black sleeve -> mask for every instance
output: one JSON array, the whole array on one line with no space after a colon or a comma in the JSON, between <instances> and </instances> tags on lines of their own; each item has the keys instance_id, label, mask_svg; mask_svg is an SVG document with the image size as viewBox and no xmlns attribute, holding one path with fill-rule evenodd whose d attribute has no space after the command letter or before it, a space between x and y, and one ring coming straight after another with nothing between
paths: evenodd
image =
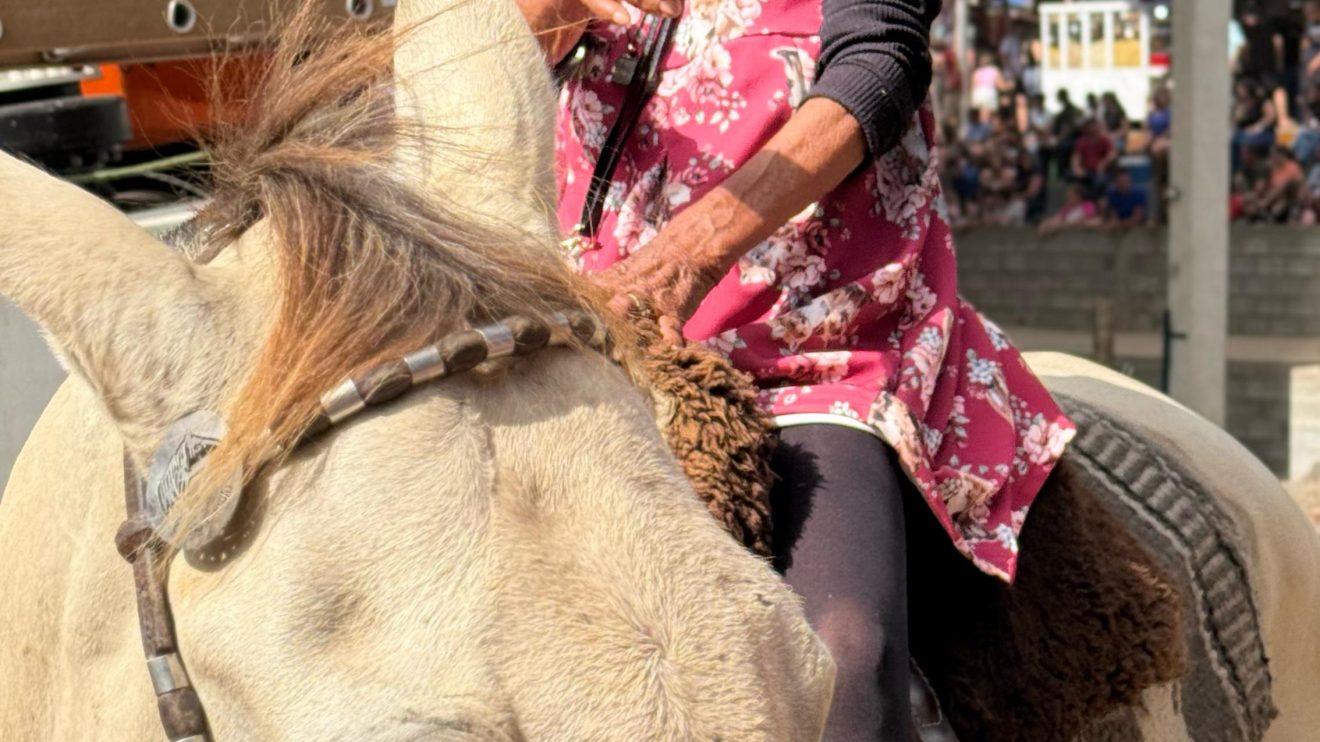
<instances>
[{"instance_id":1,"label":"black sleeve","mask_svg":"<svg viewBox=\"0 0 1320 742\"><path fill-rule=\"evenodd\" d=\"M941 0L823 0L823 21L821 29L821 51L817 64L817 79L808 97L822 97L836 101L858 120L865 137L871 157L879 157L896 144L917 108L927 97L932 71L929 43L930 28L941 7Z\"/></svg>"}]
</instances>

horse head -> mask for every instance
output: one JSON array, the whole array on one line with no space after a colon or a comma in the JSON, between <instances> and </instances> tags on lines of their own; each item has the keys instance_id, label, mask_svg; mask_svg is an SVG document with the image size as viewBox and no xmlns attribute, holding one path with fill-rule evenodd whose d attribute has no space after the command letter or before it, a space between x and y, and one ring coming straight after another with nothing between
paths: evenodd
<instances>
[{"instance_id":1,"label":"horse head","mask_svg":"<svg viewBox=\"0 0 1320 742\"><path fill-rule=\"evenodd\" d=\"M159 735L160 724L142 659L131 579L111 541L123 512L123 447L140 468L168 426L194 409L216 411L228 428L199 479L174 505L181 525L203 516L208 478L247 475L240 542L218 562L176 559L167 584L181 655L217 737L385 739L816 738L828 707L834 667L793 596L769 567L730 539L694 495L627 373L598 354L567 348L431 385L306 447L294 445L316 417L322 395L353 374L426 346L453 332L513 315L549 324L560 312L600 313L556 251L551 180L552 89L538 48L511 0L401 0L390 38L363 29L328 36L305 12L286 28L243 115L214 134L215 194L182 252L163 245L99 200L12 159L1 156L0 291L40 324L79 381L61 391L28 441L0 507L0 561L25 567L0 571L0 594L28 597L0 604L0 621L20 638L0 643L0 727L17 740L96 735L134 740Z\"/></svg>"}]
</instances>

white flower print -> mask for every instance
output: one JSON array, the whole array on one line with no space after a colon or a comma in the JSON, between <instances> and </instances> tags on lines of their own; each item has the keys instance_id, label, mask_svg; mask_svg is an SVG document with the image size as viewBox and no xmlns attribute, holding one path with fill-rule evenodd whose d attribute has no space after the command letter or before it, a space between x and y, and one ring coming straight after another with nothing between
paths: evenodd
<instances>
[{"instance_id":1,"label":"white flower print","mask_svg":"<svg viewBox=\"0 0 1320 742\"><path fill-rule=\"evenodd\" d=\"M749 27L761 16L763 0L688 0L688 11L676 31L675 43L685 56L692 57L712 42L731 40L744 35Z\"/></svg>"},{"instance_id":2,"label":"white flower print","mask_svg":"<svg viewBox=\"0 0 1320 742\"><path fill-rule=\"evenodd\" d=\"M951 475L941 481L939 485L940 493L951 515L958 519L980 524L985 522L988 517L987 505L999 488L996 482L968 472L945 472Z\"/></svg>"},{"instance_id":3,"label":"white flower print","mask_svg":"<svg viewBox=\"0 0 1320 742\"><path fill-rule=\"evenodd\" d=\"M907 268L903 263L893 262L874 272L870 278L872 300L884 306L892 306L902 294L909 278Z\"/></svg>"},{"instance_id":4,"label":"white flower print","mask_svg":"<svg viewBox=\"0 0 1320 742\"><path fill-rule=\"evenodd\" d=\"M1015 531L1009 524L1003 523L999 523L995 528L994 532L996 541L1002 545L1004 549L1013 554L1018 554L1019 546Z\"/></svg>"},{"instance_id":5,"label":"white flower print","mask_svg":"<svg viewBox=\"0 0 1320 742\"><path fill-rule=\"evenodd\" d=\"M994 411L1006 420L1012 421L1013 417L1007 384L1000 364L992 359L979 357L975 350L968 348L967 355L966 378L971 386L972 396L985 400Z\"/></svg>"},{"instance_id":6,"label":"white flower print","mask_svg":"<svg viewBox=\"0 0 1320 742\"><path fill-rule=\"evenodd\" d=\"M899 325L899 329L906 330L922 322L931 313L938 302L938 296L928 286L925 281L925 275L918 270L913 276L907 291L907 304Z\"/></svg>"},{"instance_id":7,"label":"white flower print","mask_svg":"<svg viewBox=\"0 0 1320 742\"><path fill-rule=\"evenodd\" d=\"M1023 447L1031 464L1041 466L1054 463L1062 456L1067 444L1072 438L1075 432L1070 428L1060 427L1056 422L1044 420L1043 416L1038 415L1036 420L1027 431L1023 441Z\"/></svg>"},{"instance_id":8,"label":"white flower print","mask_svg":"<svg viewBox=\"0 0 1320 742\"><path fill-rule=\"evenodd\" d=\"M789 289L802 293L808 293L823 283L826 277L826 265L824 259L816 255L795 255L790 256L789 264L791 269L787 277L786 284Z\"/></svg>"},{"instance_id":9,"label":"white flower print","mask_svg":"<svg viewBox=\"0 0 1320 742\"><path fill-rule=\"evenodd\" d=\"M876 199L876 211L901 229L903 239L910 240L918 239L926 225L921 217L934 194L939 192L937 163L930 157L930 150L924 138L919 111L908 127L899 144L877 160L874 166L875 180L871 193Z\"/></svg>"},{"instance_id":10,"label":"white flower print","mask_svg":"<svg viewBox=\"0 0 1320 742\"><path fill-rule=\"evenodd\" d=\"M779 315L769 320L773 338L781 340L792 353L808 338L816 336L825 341L837 340L846 336L848 329L865 299L865 292L855 284L849 284L817 297L805 305Z\"/></svg>"},{"instance_id":11,"label":"white flower print","mask_svg":"<svg viewBox=\"0 0 1320 742\"><path fill-rule=\"evenodd\" d=\"M747 348L746 342L738 335L737 329L732 329L711 337L705 340L704 344L708 347L723 355L727 356L735 350Z\"/></svg>"},{"instance_id":12,"label":"white flower print","mask_svg":"<svg viewBox=\"0 0 1320 742\"><path fill-rule=\"evenodd\" d=\"M841 380L846 377L849 369L849 360L852 354L847 351L808 353L813 370L820 383L833 383Z\"/></svg>"},{"instance_id":13,"label":"white flower print","mask_svg":"<svg viewBox=\"0 0 1320 742\"><path fill-rule=\"evenodd\" d=\"M978 316L986 330L992 346L997 351L1010 350L1011 346L1003 332L996 324L983 315L978 313Z\"/></svg>"},{"instance_id":14,"label":"white flower print","mask_svg":"<svg viewBox=\"0 0 1320 742\"><path fill-rule=\"evenodd\" d=\"M966 447L968 438L966 426L970 421L966 413L966 398L962 395L955 395L952 399L950 414L944 432L945 436L951 436L957 441L957 445L961 448Z\"/></svg>"},{"instance_id":15,"label":"white flower print","mask_svg":"<svg viewBox=\"0 0 1320 742\"><path fill-rule=\"evenodd\" d=\"M698 106L727 99L729 88L734 80L730 68L732 59L728 51L722 46L714 46L689 65L688 78L686 88L694 104Z\"/></svg>"},{"instance_id":16,"label":"white flower print","mask_svg":"<svg viewBox=\"0 0 1320 742\"><path fill-rule=\"evenodd\" d=\"M572 98L572 120L574 132L586 148L598 151L604 144L607 134L607 129L604 123L605 116L614 112L614 108L603 103L595 92L590 90L583 90Z\"/></svg>"},{"instance_id":17,"label":"white flower print","mask_svg":"<svg viewBox=\"0 0 1320 742\"><path fill-rule=\"evenodd\" d=\"M946 346L945 336L940 328L929 326L924 328L917 342L903 355L903 365L900 374L901 383L910 388L919 390L922 406L926 406L934 389L944 357Z\"/></svg>"},{"instance_id":18,"label":"white flower print","mask_svg":"<svg viewBox=\"0 0 1320 742\"><path fill-rule=\"evenodd\" d=\"M658 163L646 171L626 193L621 203L613 234L622 255L630 254L649 242L658 231L660 224L667 220L668 213L657 215L654 211L665 202L655 197L661 192L665 168L664 163Z\"/></svg>"},{"instance_id":19,"label":"white flower print","mask_svg":"<svg viewBox=\"0 0 1320 742\"><path fill-rule=\"evenodd\" d=\"M771 285L777 281L781 267L787 263L794 248L788 236L792 227L784 227L756 246L739 260L740 280L743 284L757 283Z\"/></svg>"},{"instance_id":20,"label":"white flower print","mask_svg":"<svg viewBox=\"0 0 1320 742\"><path fill-rule=\"evenodd\" d=\"M939 451L943 440L943 434L939 429L923 425L923 434L926 451L928 456L932 456Z\"/></svg>"},{"instance_id":21,"label":"white flower print","mask_svg":"<svg viewBox=\"0 0 1320 742\"><path fill-rule=\"evenodd\" d=\"M993 385L1001 372L999 364L994 360L978 357L974 351L968 350L968 364L967 377L970 382L988 387Z\"/></svg>"},{"instance_id":22,"label":"white flower print","mask_svg":"<svg viewBox=\"0 0 1320 742\"><path fill-rule=\"evenodd\" d=\"M859 413L846 401L836 401L831 404L829 411L830 414L847 417L856 420L860 421L861 417Z\"/></svg>"}]
</instances>

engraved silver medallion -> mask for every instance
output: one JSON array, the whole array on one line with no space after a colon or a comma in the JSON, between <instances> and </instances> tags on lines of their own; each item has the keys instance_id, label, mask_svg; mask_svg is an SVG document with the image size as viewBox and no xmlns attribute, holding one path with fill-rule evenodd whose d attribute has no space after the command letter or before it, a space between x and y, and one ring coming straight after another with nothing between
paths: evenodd
<instances>
[{"instance_id":1,"label":"engraved silver medallion","mask_svg":"<svg viewBox=\"0 0 1320 742\"><path fill-rule=\"evenodd\" d=\"M151 458L144 496L144 512L159 538L175 546L180 546L179 536L172 527L165 525L169 511L201 466L207 455L218 446L226 431L224 420L213 412L203 410L191 413L172 424ZM203 546L218 537L231 522L240 502L242 476L240 472L221 490L209 495L204 520L183 537L189 547Z\"/></svg>"}]
</instances>

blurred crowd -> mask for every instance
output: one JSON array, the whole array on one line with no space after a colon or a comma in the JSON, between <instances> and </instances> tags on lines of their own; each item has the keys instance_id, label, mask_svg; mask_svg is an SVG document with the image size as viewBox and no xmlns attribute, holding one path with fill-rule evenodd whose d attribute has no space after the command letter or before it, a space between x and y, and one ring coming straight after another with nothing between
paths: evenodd
<instances>
[{"instance_id":1,"label":"blurred crowd","mask_svg":"<svg viewBox=\"0 0 1320 742\"><path fill-rule=\"evenodd\" d=\"M1032 48L1026 47L1015 75L992 54L984 53L971 77L970 109L960 127L956 113L943 116L943 176L950 199L951 218L959 225L1036 225L1044 234L1068 228L1121 228L1145 224L1151 219L1150 193L1144 183L1163 177L1167 164L1171 116L1169 92L1162 87L1152 96L1151 113L1136 127L1113 92L1075 102L1066 90L1058 94L1054 114L1047 112Z\"/></svg>"},{"instance_id":2,"label":"blurred crowd","mask_svg":"<svg viewBox=\"0 0 1320 742\"><path fill-rule=\"evenodd\" d=\"M1049 113L1040 83L1039 44L1008 38L997 49L981 51L969 77L967 118L959 120L957 59L945 48L936 54L937 92L945 146L941 166L952 219L959 225L1033 225L1046 234L1071 228L1116 229L1163 221L1172 118L1170 87L1155 85L1145 116L1130 116L1113 92L1074 101L1066 90L1059 93ZM1234 31L1241 36L1233 68L1230 216L1237 221L1315 225L1320 219L1320 0L1304 0L1300 24L1295 17L1284 23L1248 9L1236 17Z\"/></svg>"},{"instance_id":3,"label":"blurred crowd","mask_svg":"<svg viewBox=\"0 0 1320 742\"><path fill-rule=\"evenodd\" d=\"M1234 219L1257 222L1315 224L1320 217L1320 0L1309 0L1302 6L1303 22L1300 35L1287 33L1290 27L1255 13L1244 14L1240 20L1243 38L1237 63L1232 115L1233 128L1232 149L1233 188L1230 209ZM1253 37L1269 41L1252 44Z\"/></svg>"}]
</instances>

